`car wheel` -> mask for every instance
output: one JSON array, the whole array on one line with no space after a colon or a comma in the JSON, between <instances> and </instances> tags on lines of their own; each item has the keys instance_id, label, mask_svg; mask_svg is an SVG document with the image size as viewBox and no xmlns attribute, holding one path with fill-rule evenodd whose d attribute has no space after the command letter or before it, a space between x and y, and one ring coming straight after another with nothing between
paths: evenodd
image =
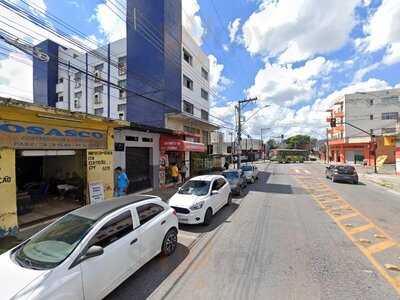
<instances>
[{"instance_id":1,"label":"car wheel","mask_svg":"<svg viewBox=\"0 0 400 300\"><path fill-rule=\"evenodd\" d=\"M358 184L358 182L359 184L358 179L355 179L353 182L353 184Z\"/></svg>"},{"instance_id":2,"label":"car wheel","mask_svg":"<svg viewBox=\"0 0 400 300\"><path fill-rule=\"evenodd\" d=\"M209 225L211 224L212 214L212 209L210 208L208 208L205 214L203 224L205 225Z\"/></svg>"},{"instance_id":3,"label":"car wheel","mask_svg":"<svg viewBox=\"0 0 400 300\"><path fill-rule=\"evenodd\" d=\"M161 255L164 256L169 256L173 253L174 253L177 247L177 233L176 229L170 229L165 236L163 242L161 251Z\"/></svg>"}]
</instances>

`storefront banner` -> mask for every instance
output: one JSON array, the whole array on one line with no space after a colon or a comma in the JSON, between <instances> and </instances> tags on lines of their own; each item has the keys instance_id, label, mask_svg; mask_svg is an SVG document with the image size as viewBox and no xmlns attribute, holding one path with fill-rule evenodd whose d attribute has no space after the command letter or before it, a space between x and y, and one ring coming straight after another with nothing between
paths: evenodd
<instances>
[{"instance_id":1,"label":"storefront banner","mask_svg":"<svg viewBox=\"0 0 400 300\"><path fill-rule=\"evenodd\" d=\"M160 140L160 150L162 151L166 151L195 152L205 152L206 148L204 144L200 143L192 142L183 140L166 138L161 137Z\"/></svg>"},{"instance_id":2,"label":"storefront banner","mask_svg":"<svg viewBox=\"0 0 400 300\"><path fill-rule=\"evenodd\" d=\"M105 197L104 196L104 187L103 183L99 182L92 182L89 184L89 188L90 202L92 204L104 201Z\"/></svg>"},{"instance_id":3,"label":"storefront banner","mask_svg":"<svg viewBox=\"0 0 400 300\"><path fill-rule=\"evenodd\" d=\"M90 186L100 183L103 185L104 200L113 197L114 181L113 158L113 152L105 150L87 150L87 179L89 186L89 194L90 192Z\"/></svg>"},{"instance_id":4,"label":"storefront banner","mask_svg":"<svg viewBox=\"0 0 400 300\"><path fill-rule=\"evenodd\" d=\"M55 126L34 124L21 122L10 122L0 120L0 148L27 149L51 149L55 150L60 149L103 149L107 147L107 136L106 132L81 129Z\"/></svg>"}]
</instances>

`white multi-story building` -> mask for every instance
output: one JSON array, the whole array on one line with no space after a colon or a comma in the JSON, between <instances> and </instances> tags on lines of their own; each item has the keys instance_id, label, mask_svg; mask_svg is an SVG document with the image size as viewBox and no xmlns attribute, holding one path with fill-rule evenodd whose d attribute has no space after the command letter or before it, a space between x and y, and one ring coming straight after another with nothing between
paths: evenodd
<instances>
[{"instance_id":1,"label":"white multi-story building","mask_svg":"<svg viewBox=\"0 0 400 300\"><path fill-rule=\"evenodd\" d=\"M394 147L389 145L385 145L383 137L396 134L396 124L398 121L400 113L400 89L385 90L370 92L361 92L345 95L337 100L333 106L329 111L331 115L326 121L330 122L332 118L336 119L336 127L328 129L328 133L330 156L332 160L340 162L353 162L358 159L367 159L370 163L373 158L370 152L372 139L372 135L376 136L377 146L377 155L387 155L386 163L394 163Z\"/></svg>"}]
</instances>

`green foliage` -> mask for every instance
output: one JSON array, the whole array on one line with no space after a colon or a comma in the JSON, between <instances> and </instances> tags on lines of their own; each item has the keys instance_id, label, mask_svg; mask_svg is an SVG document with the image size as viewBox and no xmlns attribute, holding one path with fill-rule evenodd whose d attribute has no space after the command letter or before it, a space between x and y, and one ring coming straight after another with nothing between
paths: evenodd
<instances>
[{"instance_id":1,"label":"green foliage","mask_svg":"<svg viewBox=\"0 0 400 300\"><path fill-rule=\"evenodd\" d=\"M288 149L309 149L310 144L311 140L310 136L306 135L295 135L285 140Z\"/></svg>"}]
</instances>

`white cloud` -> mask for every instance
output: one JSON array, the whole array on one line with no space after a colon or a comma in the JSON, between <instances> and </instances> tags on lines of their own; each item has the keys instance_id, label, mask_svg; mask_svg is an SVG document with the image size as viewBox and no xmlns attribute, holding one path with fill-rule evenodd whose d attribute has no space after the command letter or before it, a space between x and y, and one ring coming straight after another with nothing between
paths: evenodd
<instances>
[{"instance_id":1,"label":"white cloud","mask_svg":"<svg viewBox=\"0 0 400 300\"><path fill-rule=\"evenodd\" d=\"M126 5L126 1L106 0L105 3L98 4L96 8L95 7L95 12L91 19L95 19L99 24L99 30L105 37L108 42L112 42L120 39L126 37ZM124 7L120 6L124 3Z\"/></svg>"},{"instance_id":2,"label":"white cloud","mask_svg":"<svg viewBox=\"0 0 400 300\"><path fill-rule=\"evenodd\" d=\"M364 31L367 36L359 42L362 50L369 52L374 52L378 50L386 48L386 52L382 62L389 65L400 62L400 56L399 52L400 48L400 6L398 0L383 0L382 3L374 13L369 18L364 27Z\"/></svg>"},{"instance_id":3,"label":"white cloud","mask_svg":"<svg viewBox=\"0 0 400 300\"><path fill-rule=\"evenodd\" d=\"M228 27L230 41L233 42L235 41L237 32L238 32L240 25L240 18L237 18L233 21L229 22Z\"/></svg>"},{"instance_id":4,"label":"white cloud","mask_svg":"<svg viewBox=\"0 0 400 300\"><path fill-rule=\"evenodd\" d=\"M198 14L200 7L197 0L182 0L182 24L186 30L187 30L198 45L201 46L203 43L203 37L205 33L205 29L201 18Z\"/></svg>"},{"instance_id":5,"label":"white cloud","mask_svg":"<svg viewBox=\"0 0 400 300\"><path fill-rule=\"evenodd\" d=\"M217 58L213 55L209 55L208 58L209 58L210 66L210 71L209 78L210 88L217 93L222 91L228 86L233 83L232 82L232 81L223 75L224 65L219 63L218 64Z\"/></svg>"},{"instance_id":6,"label":"white cloud","mask_svg":"<svg viewBox=\"0 0 400 300\"><path fill-rule=\"evenodd\" d=\"M223 44L222 47L225 52L229 52L229 46L227 44Z\"/></svg>"},{"instance_id":7,"label":"white cloud","mask_svg":"<svg viewBox=\"0 0 400 300\"><path fill-rule=\"evenodd\" d=\"M32 101L33 78L32 71L32 62L30 58L24 54L15 52L11 52L9 56L1 60L0 61L0 95L7 98L11 98L28 101Z\"/></svg>"},{"instance_id":8,"label":"white cloud","mask_svg":"<svg viewBox=\"0 0 400 300\"><path fill-rule=\"evenodd\" d=\"M375 78L350 85L334 92L323 98L318 99L311 105L307 105L297 110L282 106L273 103L270 107L259 112L254 118L250 119L247 125L247 131L256 137L259 133L261 128L272 128L268 133L271 136L276 136L282 134L286 136L303 133L309 134L316 136L323 137L327 126L326 119L327 115L326 110L331 107L338 98L346 94L358 92L363 92L386 89L390 87L387 82ZM259 109L258 106L246 114L250 115Z\"/></svg>"},{"instance_id":9,"label":"white cloud","mask_svg":"<svg viewBox=\"0 0 400 300\"><path fill-rule=\"evenodd\" d=\"M372 71L376 69L380 66L380 63L374 63L366 67L360 69L356 71L355 76L354 74L353 81L354 83L362 81L365 75Z\"/></svg>"},{"instance_id":10,"label":"white cloud","mask_svg":"<svg viewBox=\"0 0 400 300\"><path fill-rule=\"evenodd\" d=\"M322 57L318 57L309 61L308 61L301 67L295 68L291 65L270 64L269 62L266 62L264 68L258 71L254 83L246 92L249 97L258 97L262 102L273 103L285 106L290 106L300 102L310 100L314 94L314 87L316 83L316 78L328 74L336 65Z\"/></svg>"},{"instance_id":11,"label":"white cloud","mask_svg":"<svg viewBox=\"0 0 400 300\"><path fill-rule=\"evenodd\" d=\"M243 34L243 42L247 50L252 54L258 54L270 56L280 56L280 62L294 62L304 60L311 57L316 54L328 52L340 48L347 40L350 32L355 24L354 8L360 4L362 0L341 0L331 1L309 0L296 1L290 0L263 0L260 5L258 10L252 14L244 24L242 28Z\"/></svg>"}]
</instances>

